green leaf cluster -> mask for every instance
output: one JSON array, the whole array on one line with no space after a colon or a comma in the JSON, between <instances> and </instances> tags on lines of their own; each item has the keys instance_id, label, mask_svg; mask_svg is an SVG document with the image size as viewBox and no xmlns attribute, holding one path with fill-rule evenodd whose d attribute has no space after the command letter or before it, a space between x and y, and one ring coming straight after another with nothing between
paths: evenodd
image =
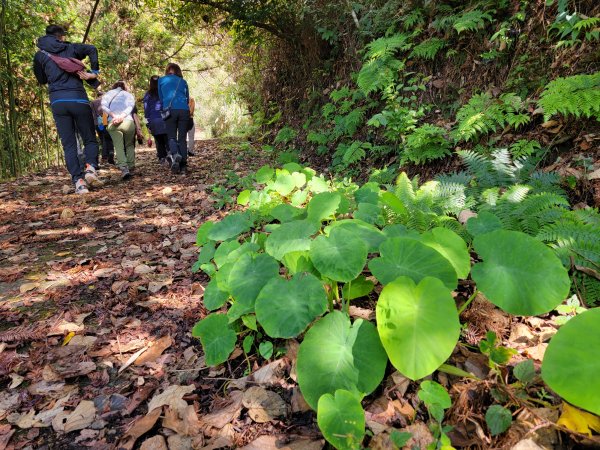
<instances>
[{"instance_id":1,"label":"green leaf cluster","mask_svg":"<svg viewBox=\"0 0 600 450\"><path fill-rule=\"evenodd\" d=\"M291 163L280 169L262 167L254 177L263 186L245 194L247 209L214 224L203 224L196 239L202 247L200 268L212 276L205 292L204 305L213 312L196 324L192 334L200 338L209 365L225 362L240 339L247 354L256 344L262 357L270 358L278 339L301 339L297 362L298 384L308 404L317 411L318 421L327 440L338 448L358 448L365 433L360 399L374 391L381 382L388 362L410 379L420 379L434 372L448 359L459 339L461 327L453 293L460 281L470 276L483 296L508 313L519 315L538 315L554 310L568 296L571 283L567 270L552 247L524 232L506 229L504 221L485 209L463 228L445 205L448 199L439 182L420 184L401 173L394 186L328 181L310 169ZM377 299L375 324L361 319L352 322L348 313L351 300L371 295ZM449 403L435 394L436 388L423 383L419 395L439 424ZM484 341L482 349L496 366L506 364L511 355L496 344L494 336ZM489 426L499 433L506 421L502 414L490 415ZM549 365L543 377L553 380L559 363ZM514 371L524 384L530 377L525 368ZM524 200L510 190L497 198L509 195L515 205ZM571 401L580 402L580 390L576 389ZM439 440L448 439L443 429L439 428ZM576 345L565 331L567 345ZM380 285L380 295L372 294L376 285ZM473 266L470 252L478 255ZM531 204L531 215L540 213ZM456 233L447 224L455 223ZM421 222L410 218L421 215ZM584 360L591 355L582 353Z\"/></svg>"}]
</instances>

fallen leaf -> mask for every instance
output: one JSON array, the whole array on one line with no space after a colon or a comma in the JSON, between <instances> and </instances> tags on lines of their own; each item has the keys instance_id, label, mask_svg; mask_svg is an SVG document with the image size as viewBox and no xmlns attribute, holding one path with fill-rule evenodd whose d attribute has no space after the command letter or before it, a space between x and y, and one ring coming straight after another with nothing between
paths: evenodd
<instances>
[{"instance_id":1,"label":"fallen leaf","mask_svg":"<svg viewBox=\"0 0 600 450\"><path fill-rule=\"evenodd\" d=\"M203 427L211 427L221 429L239 416L242 408L242 401L243 393L240 391L232 391L229 395L229 405L226 406L207 415L200 417L200 422Z\"/></svg>"},{"instance_id":2,"label":"fallen leaf","mask_svg":"<svg viewBox=\"0 0 600 450\"><path fill-rule=\"evenodd\" d=\"M162 411L162 408L156 408L148 413L147 415L136 420L123 436L119 442L118 448L124 450L132 450L137 439L154 427Z\"/></svg>"},{"instance_id":3,"label":"fallen leaf","mask_svg":"<svg viewBox=\"0 0 600 450\"><path fill-rule=\"evenodd\" d=\"M285 369L288 363L283 359L279 359L264 366L255 372L245 377L234 380L229 384L229 387L244 390L248 382L252 382L253 385L273 385L277 384L279 385L283 384L284 380Z\"/></svg>"},{"instance_id":4,"label":"fallen leaf","mask_svg":"<svg viewBox=\"0 0 600 450\"><path fill-rule=\"evenodd\" d=\"M102 268L93 272L93 276L99 278L107 278L117 273L117 269L113 268Z\"/></svg>"},{"instance_id":5,"label":"fallen leaf","mask_svg":"<svg viewBox=\"0 0 600 450\"><path fill-rule=\"evenodd\" d=\"M22 429L27 429L38 426L42 426L35 418L35 411L33 408L27 413L22 414L16 413L10 414L5 418L8 422Z\"/></svg>"},{"instance_id":6,"label":"fallen leaf","mask_svg":"<svg viewBox=\"0 0 600 450\"><path fill-rule=\"evenodd\" d=\"M13 389L19 386L24 381L24 377L21 376L21 375L14 373L9 374L9 375L12 380L11 384L7 387L10 389Z\"/></svg>"},{"instance_id":7,"label":"fallen leaf","mask_svg":"<svg viewBox=\"0 0 600 450\"><path fill-rule=\"evenodd\" d=\"M98 338L94 336L75 335L70 341L69 340L68 346L79 346L90 347L96 342Z\"/></svg>"},{"instance_id":8,"label":"fallen leaf","mask_svg":"<svg viewBox=\"0 0 600 450\"><path fill-rule=\"evenodd\" d=\"M200 432L200 422L193 406L189 405L182 411L177 411L169 407L165 408L165 418L163 419L162 426L170 429L176 432L177 434L185 436L197 436Z\"/></svg>"},{"instance_id":9,"label":"fallen leaf","mask_svg":"<svg viewBox=\"0 0 600 450\"><path fill-rule=\"evenodd\" d=\"M163 436L157 435L152 437L145 440L140 446L140 450L168 450L166 442Z\"/></svg>"},{"instance_id":10,"label":"fallen leaf","mask_svg":"<svg viewBox=\"0 0 600 450\"><path fill-rule=\"evenodd\" d=\"M23 294L33 290L39 287L41 283L31 282L30 283L26 283L22 284L19 288L20 293Z\"/></svg>"},{"instance_id":11,"label":"fallen leaf","mask_svg":"<svg viewBox=\"0 0 600 450\"><path fill-rule=\"evenodd\" d=\"M270 391L258 386L254 386L245 391L242 400L243 406L247 408L249 417L254 421L258 423L265 423L287 415L287 405L277 393Z\"/></svg>"},{"instance_id":12,"label":"fallen leaf","mask_svg":"<svg viewBox=\"0 0 600 450\"><path fill-rule=\"evenodd\" d=\"M156 360L165 350L171 346L173 342L171 336L163 336L152 344L140 357L135 360L134 365L142 365L147 362Z\"/></svg>"},{"instance_id":13,"label":"fallen leaf","mask_svg":"<svg viewBox=\"0 0 600 450\"><path fill-rule=\"evenodd\" d=\"M557 423L557 424L565 427L573 431L590 436L592 435L591 430L600 433L600 417L594 415L578 409L563 401L563 408L562 413Z\"/></svg>"},{"instance_id":14,"label":"fallen leaf","mask_svg":"<svg viewBox=\"0 0 600 450\"><path fill-rule=\"evenodd\" d=\"M247 445L237 449L240 450L321 450L324 446L324 440L315 440L303 439L303 438L291 440L286 436L262 435Z\"/></svg>"},{"instance_id":15,"label":"fallen leaf","mask_svg":"<svg viewBox=\"0 0 600 450\"><path fill-rule=\"evenodd\" d=\"M169 450L191 450L199 447L194 445L194 442L191 437L183 436L175 434L167 438L167 442ZM203 439L202 434L196 438L199 439Z\"/></svg>"},{"instance_id":16,"label":"fallen leaf","mask_svg":"<svg viewBox=\"0 0 600 450\"><path fill-rule=\"evenodd\" d=\"M148 346L145 346L134 354L119 368L118 373L120 374L135 362L137 358L139 358L148 348Z\"/></svg>"},{"instance_id":17,"label":"fallen leaf","mask_svg":"<svg viewBox=\"0 0 600 450\"><path fill-rule=\"evenodd\" d=\"M150 273L154 271L155 270L151 267L145 264L139 264L141 265L137 265L134 269L134 273L138 275L142 275Z\"/></svg>"},{"instance_id":18,"label":"fallen leaf","mask_svg":"<svg viewBox=\"0 0 600 450\"><path fill-rule=\"evenodd\" d=\"M64 431L68 433L69 432L86 428L93 423L96 413L96 409L94 404L92 401L82 400L73 412L68 417L64 426Z\"/></svg>"},{"instance_id":19,"label":"fallen leaf","mask_svg":"<svg viewBox=\"0 0 600 450\"><path fill-rule=\"evenodd\" d=\"M201 447L200 450L220 450L223 448L228 448L233 446L233 441L231 438L223 436L217 436L212 440L205 446Z\"/></svg>"},{"instance_id":20,"label":"fallen leaf","mask_svg":"<svg viewBox=\"0 0 600 450\"><path fill-rule=\"evenodd\" d=\"M168 406L177 411L184 410L188 405L186 401L182 399L182 397L192 392L196 389L194 385L183 386L173 385L168 387L160 394L155 395L149 403L148 410L151 411L164 405Z\"/></svg>"},{"instance_id":21,"label":"fallen leaf","mask_svg":"<svg viewBox=\"0 0 600 450\"><path fill-rule=\"evenodd\" d=\"M0 450L5 450L3 449L7 448L9 442L16 430L8 428L10 429L4 433L0 434Z\"/></svg>"},{"instance_id":22,"label":"fallen leaf","mask_svg":"<svg viewBox=\"0 0 600 450\"><path fill-rule=\"evenodd\" d=\"M61 213L60 216L61 219L64 220L73 218L75 215L74 211L72 209L68 208L64 208Z\"/></svg>"},{"instance_id":23,"label":"fallen leaf","mask_svg":"<svg viewBox=\"0 0 600 450\"><path fill-rule=\"evenodd\" d=\"M121 281L115 281L112 285L111 287L111 291L115 294L119 294L127 289L129 285L129 282L125 280L119 280Z\"/></svg>"}]
</instances>

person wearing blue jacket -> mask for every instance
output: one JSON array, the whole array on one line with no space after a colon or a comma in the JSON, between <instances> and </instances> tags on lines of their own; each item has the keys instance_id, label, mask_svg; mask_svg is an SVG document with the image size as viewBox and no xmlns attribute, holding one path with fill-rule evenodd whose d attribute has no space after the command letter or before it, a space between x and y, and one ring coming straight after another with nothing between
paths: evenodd
<instances>
[{"instance_id":1,"label":"person wearing blue jacket","mask_svg":"<svg viewBox=\"0 0 600 450\"><path fill-rule=\"evenodd\" d=\"M183 78L181 69L177 64L169 63L166 68L165 75L159 79L158 85L159 97L163 111L170 110L170 115L165 120L168 142L169 153L167 159L171 167L172 173L179 173L187 167L187 145L186 141L187 133L190 118L189 105L189 91L187 83Z\"/></svg>"},{"instance_id":2,"label":"person wearing blue jacket","mask_svg":"<svg viewBox=\"0 0 600 450\"><path fill-rule=\"evenodd\" d=\"M63 149L67 168L75 185L75 193L84 194L88 192L88 186L98 186L102 184L96 173L98 152L98 144L95 134L95 127L89 100L83 84L84 80L94 88L98 87L100 82L96 79L99 72L98 55L96 47L92 45L70 43L65 41L66 32L62 27L55 25L49 25L46 29L46 35L39 38L36 44L40 50L34 56L33 67L36 78L40 84L47 84L51 103L51 108ZM88 57L90 61L91 71L82 71L75 73L69 73L60 68L51 58L49 54L67 58L82 60ZM84 146L84 164L79 160L77 152L77 132L81 136Z\"/></svg>"},{"instance_id":3,"label":"person wearing blue jacket","mask_svg":"<svg viewBox=\"0 0 600 450\"><path fill-rule=\"evenodd\" d=\"M166 161L168 140L166 126L161 114L162 106L159 98L158 89L158 85L159 75L152 75L149 81L149 86L148 90L143 98L144 114L147 124L147 128L155 139L158 162L163 166Z\"/></svg>"}]
</instances>

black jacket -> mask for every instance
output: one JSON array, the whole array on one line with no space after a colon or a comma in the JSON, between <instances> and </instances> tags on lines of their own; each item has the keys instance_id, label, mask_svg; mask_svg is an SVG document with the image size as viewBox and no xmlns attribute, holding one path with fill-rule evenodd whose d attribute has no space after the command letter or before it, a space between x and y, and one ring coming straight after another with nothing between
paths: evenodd
<instances>
[{"instance_id":1,"label":"black jacket","mask_svg":"<svg viewBox=\"0 0 600 450\"><path fill-rule=\"evenodd\" d=\"M87 94L83 85L83 81L75 74L69 74L60 68L45 54L39 50L34 57L34 72L37 79L40 84L49 84L48 88L51 102L58 100L88 100ZM63 57L72 57L82 61L85 57L89 57L91 69L94 71L99 71L98 54L96 47L92 45L63 42L51 35L46 35L39 38L37 43L38 49ZM87 81L89 85L95 88L100 84L97 79Z\"/></svg>"}]
</instances>

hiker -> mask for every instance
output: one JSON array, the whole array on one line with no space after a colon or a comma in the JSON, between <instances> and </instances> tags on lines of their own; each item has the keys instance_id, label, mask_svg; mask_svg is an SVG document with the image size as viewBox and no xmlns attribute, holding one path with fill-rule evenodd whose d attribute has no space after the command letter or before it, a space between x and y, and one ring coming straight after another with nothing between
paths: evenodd
<instances>
[{"instance_id":1,"label":"hiker","mask_svg":"<svg viewBox=\"0 0 600 450\"><path fill-rule=\"evenodd\" d=\"M156 74L150 77L148 90L143 98L144 114L149 132L155 138L157 157L160 165L164 165L168 162L166 160L167 152L167 142L168 142L166 126L161 114L162 108L158 92L158 82L159 78Z\"/></svg>"},{"instance_id":2,"label":"hiker","mask_svg":"<svg viewBox=\"0 0 600 450\"><path fill-rule=\"evenodd\" d=\"M104 94L102 98L102 109L108 115L107 119L108 123L107 130L111 137L115 150L117 167L121 170L121 174L123 181L129 179L135 167L135 153L134 151L136 127L132 114L135 104L135 100L132 94L127 91L127 87L124 81L117 81L112 87L112 89Z\"/></svg>"},{"instance_id":3,"label":"hiker","mask_svg":"<svg viewBox=\"0 0 600 450\"><path fill-rule=\"evenodd\" d=\"M89 186L98 186L102 184L96 172L97 167L98 147L90 102L83 84L84 79L95 90L100 84L97 78L99 72L98 55L96 47L92 45L65 42L66 30L58 25L49 25L46 29L46 35L38 38L37 45L40 50L34 55L33 68L37 81L41 84L48 84L48 88L52 112L64 152L65 161L77 194L87 194ZM84 147L84 163L82 164L78 156L76 131L81 136ZM87 71L81 61L87 57L90 59L91 71Z\"/></svg>"},{"instance_id":4,"label":"hiker","mask_svg":"<svg viewBox=\"0 0 600 450\"><path fill-rule=\"evenodd\" d=\"M194 98L190 96L189 100L188 105L190 112L190 121L188 126L187 141L187 146L188 156L195 156L194 150L195 142L195 131L196 129L194 120L195 102Z\"/></svg>"},{"instance_id":5,"label":"hiker","mask_svg":"<svg viewBox=\"0 0 600 450\"><path fill-rule=\"evenodd\" d=\"M96 99L91 102L92 108L92 112L97 133L100 139L101 146L102 162L105 164L115 165L114 154L114 148L111 137L106 129L108 122L104 118L101 102L104 92L98 91L98 95Z\"/></svg>"},{"instance_id":6,"label":"hiker","mask_svg":"<svg viewBox=\"0 0 600 450\"><path fill-rule=\"evenodd\" d=\"M161 77L158 82L159 97L162 107L162 116L165 121L168 139L168 146L169 152L167 159L173 173L179 173L187 168L187 151L186 138L190 117L188 102L189 102L189 92L187 83L183 78L181 69L176 63L169 63L166 68L165 72L165 76Z\"/></svg>"}]
</instances>

